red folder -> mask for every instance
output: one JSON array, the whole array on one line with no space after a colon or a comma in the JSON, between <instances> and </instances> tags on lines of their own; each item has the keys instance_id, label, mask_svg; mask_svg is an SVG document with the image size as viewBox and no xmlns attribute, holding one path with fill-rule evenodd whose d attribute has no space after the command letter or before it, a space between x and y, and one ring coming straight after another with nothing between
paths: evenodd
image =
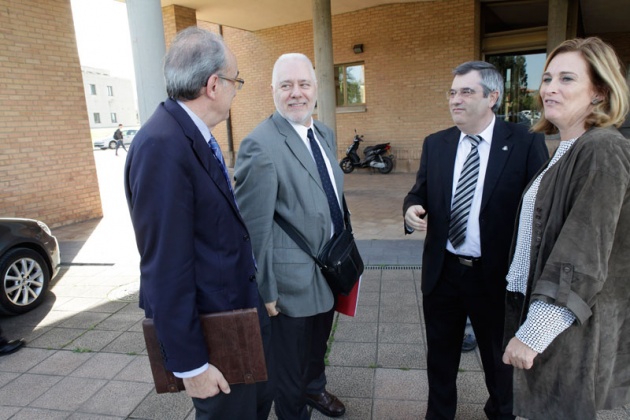
<instances>
[{"instance_id":1,"label":"red folder","mask_svg":"<svg viewBox=\"0 0 630 420\"><path fill-rule=\"evenodd\" d=\"M338 312L345 315L353 317L356 315L357 308L361 281L361 276L355 284L352 290L346 295L341 295L341 294L337 296L337 303L335 309Z\"/></svg>"}]
</instances>

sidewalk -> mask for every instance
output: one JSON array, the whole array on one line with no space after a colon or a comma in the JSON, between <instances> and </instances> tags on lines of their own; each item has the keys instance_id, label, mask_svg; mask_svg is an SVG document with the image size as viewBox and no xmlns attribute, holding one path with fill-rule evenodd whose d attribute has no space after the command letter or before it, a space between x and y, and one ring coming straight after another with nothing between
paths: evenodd
<instances>
[{"instance_id":1,"label":"sidewalk","mask_svg":"<svg viewBox=\"0 0 630 420\"><path fill-rule=\"evenodd\" d=\"M141 331L142 311L136 306L139 280L137 251L122 189L124 154L116 158L112 151L95 151L105 217L52 230L60 242L63 267L43 305L30 313L0 320L5 333L9 338L26 337L27 347L12 355L0 358L0 419L195 419L191 401L185 394L155 395ZM328 388L347 405L346 419L420 419L425 413L427 392L424 332L422 324L420 284L420 257L423 237L418 234L404 236L402 227L401 202L415 178L414 174L370 174L367 170L346 175L346 196L351 211L354 230L367 266L363 279L357 318L339 315L329 356ZM483 406L487 397L478 352L463 354L459 379L459 405L457 419L484 419ZM601 413L600 419L630 419L630 410ZM315 411L313 419L327 418Z\"/></svg>"}]
</instances>

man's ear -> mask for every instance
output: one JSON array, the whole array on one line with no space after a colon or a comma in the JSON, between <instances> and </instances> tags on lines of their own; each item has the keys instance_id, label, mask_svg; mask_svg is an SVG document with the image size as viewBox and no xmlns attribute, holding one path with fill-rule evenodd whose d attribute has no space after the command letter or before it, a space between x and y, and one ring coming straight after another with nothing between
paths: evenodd
<instances>
[{"instance_id":1,"label":"man's ear","mask_svg":"<svg viewBox=\"0 0 630 420\"><path fill-rule=\"evenodd\" d=\"M217 75L213 73L208 79L206 85L203 89L204 89L203 93L208 96L208 97L213 98L216 96L219 79Z\"/></svg>"},{"instance_id":2,"label":"man's ear","mask_svg":"<svg viewBox=\"0 0 630 420\"><path fill-rule=\"evenodd\" d=\"M499 93L498 91L493 91L489 93L490 105L489 103L490 108L493 108L497 102L498 101Z\"/></svg>"}]
</instances>

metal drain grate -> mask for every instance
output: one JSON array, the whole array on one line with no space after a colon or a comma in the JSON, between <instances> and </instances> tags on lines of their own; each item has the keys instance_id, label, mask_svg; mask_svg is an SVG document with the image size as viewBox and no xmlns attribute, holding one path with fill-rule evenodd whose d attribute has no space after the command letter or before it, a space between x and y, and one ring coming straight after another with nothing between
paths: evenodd
<instances>
[{"instance_id":1,"label":"metal drain grate","mask_svg":"<svg viewBox=\"0 0 630 420\"><path fill-rule=\"evenodd\" d=\"M421 265L368 265L363 268L366 270L421 270Z\"/></svg>"},{"instance_id":2,"label":"metal drain grate","mask_svg":"<svg viewBox=\"0 0 630 420\"><path fill-rule=\"evenodd\" d=\"M75 266L113 266L116 264L112 263L83 263L77 262L79 263L69 262L62 262L61 261L60 266L64 267Z\"/></svg>"}]
</instances>

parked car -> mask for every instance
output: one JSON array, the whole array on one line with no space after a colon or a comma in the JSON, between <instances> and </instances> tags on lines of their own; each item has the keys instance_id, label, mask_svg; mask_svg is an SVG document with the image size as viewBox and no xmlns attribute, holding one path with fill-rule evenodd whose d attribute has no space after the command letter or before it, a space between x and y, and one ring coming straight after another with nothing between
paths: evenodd
<instances>
[{"instance_id":1,"label":"parked car","mask_svg":"<svg viewBox=\"0 0 630 420\"><path fill-rule=\"evenodd\" d=\"M15 315L27 312L41 304L53 278L58 274L60 266L60 255L58 243L46 224L37 220L13 218L0 218L0 314Z\"/></svg>"},{"instance_id":2,"label":"parked car","mask_svg":"<svg viewBox=\"0 0 630 420\"><path fill-rule=\"evenodd\" d=\"M93 141L94 148L107 149L107 148L111 149L115 149L116 145L116 141L113 137L113 132L112 135L102 139ZM138 131L138 129L123 129L123 144L127 146L130 144Z\"/></svg>"}]
</instances>

